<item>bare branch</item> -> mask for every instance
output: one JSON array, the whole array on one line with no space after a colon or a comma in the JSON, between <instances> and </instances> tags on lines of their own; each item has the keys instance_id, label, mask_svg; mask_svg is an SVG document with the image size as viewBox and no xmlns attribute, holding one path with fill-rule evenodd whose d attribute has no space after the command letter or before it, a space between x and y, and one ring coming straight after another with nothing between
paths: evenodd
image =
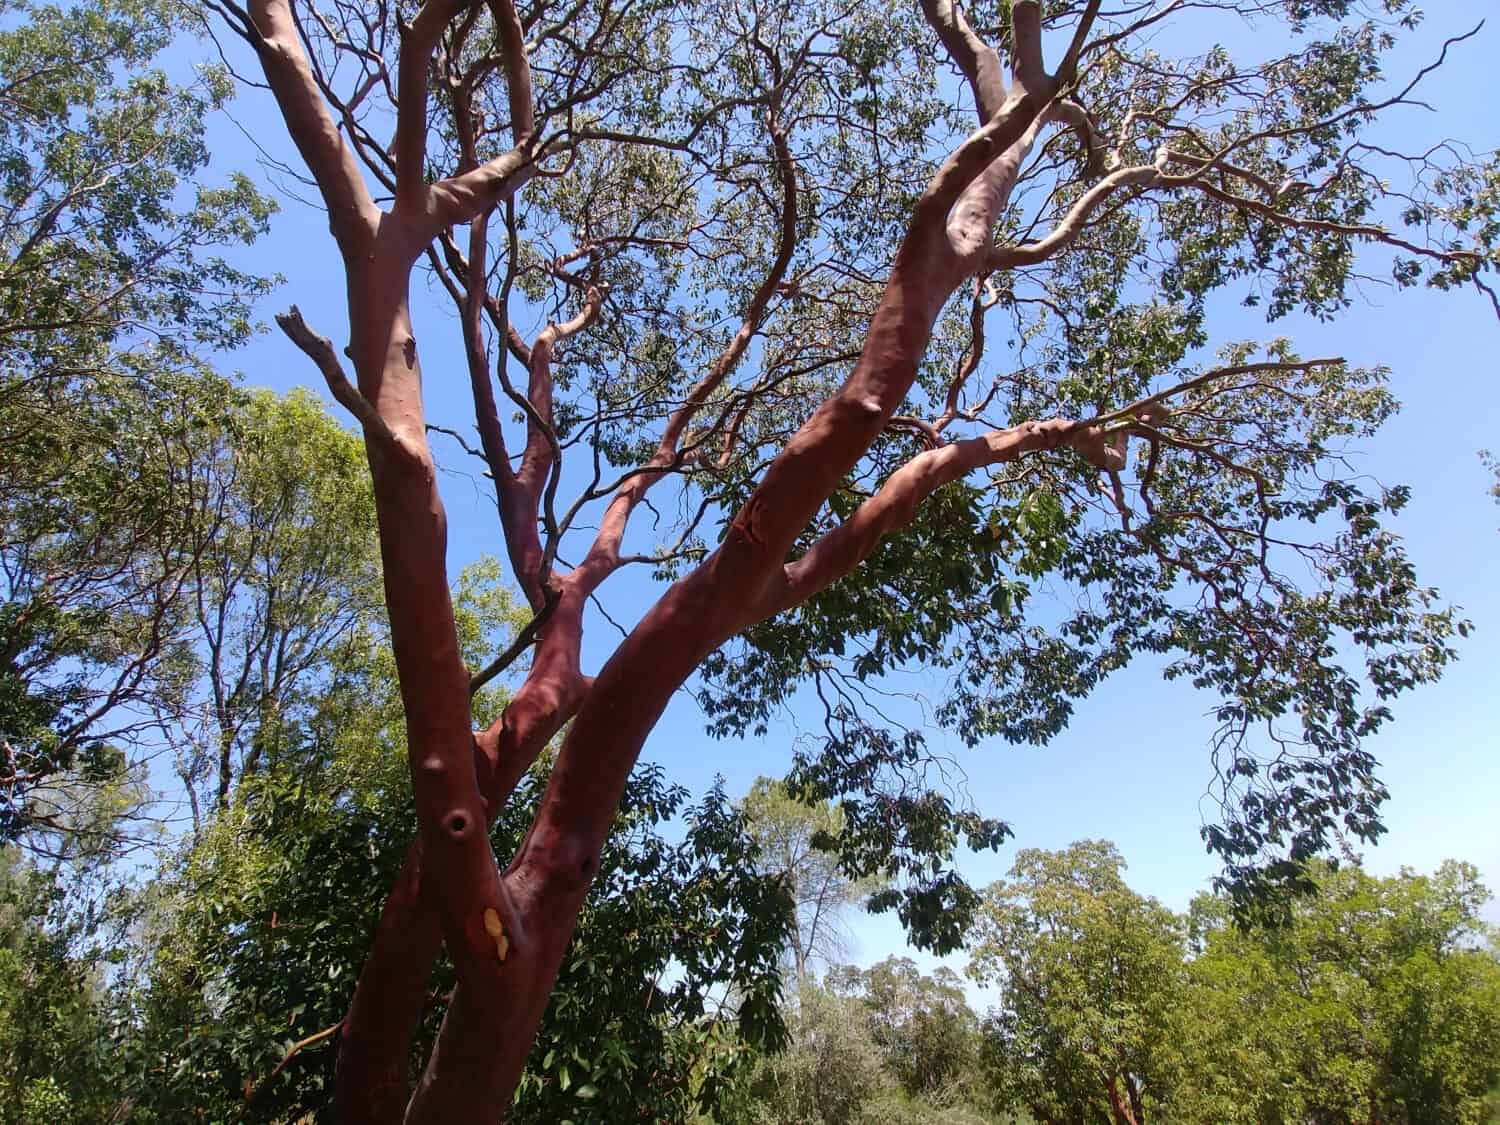
<instances>
[{"instance_id":1,"label":"bare branch","mask_svg":"<svg viewBox=\"0 0 1500 1125\"><path fill-rule=\"evenodd\" d=\"M1022 92L1045 99L1051 96L1052 84L1044 65L1041 40L1042 5L1039 0L1015 0L1012 7L1012 63L1013 85Z\"/></svg>"},{"instance_id":2,"label":"bare branch","mask_svg":"<svg viewBox=\"0 0 1500 1125\"><path fill-rule=\"evenodd\" d=\"M559 601L560 593L550 585L544 588L544 603L542 608L527 624L508 647L483 668L471 674L469 681L469 691L472 696L517 660L535 641L538 633L551 616Z\"/></svg>"},{"instance_id":3,"label":"bare branch","mask_svg":"<svg viewBox=\"0 0 1500 1125\"><path fill-rule=\"evenodd\" d=\"M1116 190L1128 187L1148 187L1165 181L1164 172L1158 164L1117 169L1085 192L1053 230L1040 240L1020 246L994 248L986 264L989 269L1010 269L1043 261L1065 248L1075 240L1094 211Z\"/></svg>"},{"instance_id":4,"label":"bare branch","mask_svg":"<svg viewBox=\"0 0 1500 1125\"><path fill-rule=\"evenodd\" d=\"M1054 79L1059 88L1066 90L1072 86L1076 78L1078 61L1101 8L1101 0L1089 0L1081 14L1070 43L1054 73Z\"/></svg>"},{"instance_id":5,"label":"bare branch","mask_svg":"<svg viewBox=\"0 0 1500 1125\"><path fill-rule=\"evenodd\" d=\"M668 421L651 461L624 483L606 510L596 539L580 569L587 571L596 583L608 569L618 565L621 540L631 515L653 484L680 461L678 446L684 432L703 405L739 363L764 320L771 301L783 283L796 246L798 202L797 168L786 137L773 112L766 118L781 188L778 247L776 257L748 303L739 328L706 376L694 386Z\"/></svg>"},{"instance_id":6,"label":"bare branch","mask_svg":"<svg viewBox=\"0 0 1500 1125\"><path fill-rule=\"evenodd\" d=\"M244 1103L238 1116L238 1120L244 1120L250 1110L256 1094L271 1084L296 1054L304 1049L329 1037L338 1031L343 1025L344 1020L340 1019L331 1026L303 1038L287 1049L282 1058L260 1084L254 1085L247 1079Z\"/></svg>"},{"instance_id":7,"label":"bare branch","mask_svg":"<svg viewBox=\"0 0 1500 1125\"><path fill-rule=\"evenodd\" d=\"M293 304L288 312L275 315L276 322L288 337L311 358L323 376L333 397L360 421L368 440L408 461L420 460L419 454L408 446L402 437L394 432L373 406L345 376L332 343L329 339L313 331L305 322L297 306Z\"/></svg>"},{"instance_id":8,"label":"bare branch","mask_svg":"<svg viewBox=\"0 0 1500 1125\"><path fill-rule=\"evenodd\" d=\"M467 6L470 0L425 0L413 21L403 27L397 81L397 123L393 146L396 166L396 208L409 214L420 214L426 209L427 191L425 168L427 141L428 83L432 59L442 33L455 16Z\"/></svg>"}]
</instances>

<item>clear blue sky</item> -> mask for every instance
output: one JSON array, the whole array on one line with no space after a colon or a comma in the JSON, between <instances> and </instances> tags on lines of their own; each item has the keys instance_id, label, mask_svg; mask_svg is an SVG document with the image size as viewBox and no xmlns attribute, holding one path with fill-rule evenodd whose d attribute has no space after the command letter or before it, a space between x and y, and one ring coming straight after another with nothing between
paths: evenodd
<instances>
[{"instance_id":1,"label":"clear blue sky","mask_svg":"<svg viewBox=\"0 0 1500 1125\"><path fill-rule=\"evenodd\" d=\"M1291 335L1304 355L1342 354L1355 364L1386 364L1404 409L1362 453L1365 470L1387 483L1408 482L1414 498L1397 525L1423 582L1437 587L1477 625L1445 679L1397 701L1394 722L1371 744L1393 796L1385 809L1389 835L1365 855L1370 870L1429 869L1449 856L1477 863L1492 888L1500 885L1500 508L1491 501L1477 450L1500 447L1496 375L1500 328L1486 302L1473 292L1442 294L1368 287L1356 307L1331 325L1289 319L1270 326L1232 306L1215 326L1217 340ZM1112 839L1127 859L1131 885L1180 910L1217 868L1199 841L1200 803L1209 780L1210 699L1181 683L1163 683L1159 665L1143 658L1080 705L1072 727L1043 750L992 743L971 752L952 746L977 807L1012 823L1017 839L999 853L965 858L962 869L977 884L1004 875L1017 847L1060 847L1084 837ZM296 302L314 327L341 344L348 337L340 265L321 212L287 198L270 236L246 257L249 265L287 277L263 316ZM1450 64L1422 87L1436 113L1407 109L1402 120L1413 144L1455 136L1481 151L1500 146L1500 88L1493 60L1500 55L1500 24L1453 51ZM697 794L721 773L736 795L757 775L782 772L798 729L790 715L762 742L711 742L690 698L679 696L645 750ZM450 303L441 293L422 294L418 280L417 325L432 420L468 429L467 387ZM239 128L223 122L212 127L217 167L249 168L258 156L248 137L282 160L295 161L268 97L251 90L234 106ZM502 553L491 508L473 480L456 474L444 484L451 520L450 573L481 552ZM226 360L250 381L282 390L298 384L324 389L307 359L275 332ZM1410 60L1414 69L1434 57L1442 37L1468 30L1491 10L1488 0L1458 0L1435 5ZM852 958L866 964L905 949L898 924L889 917L852 919ZM610 646L613 630L595 618L585 652L592 671ZM520 321L528 337L541 325Z\"/></svg>"}]
</instances>

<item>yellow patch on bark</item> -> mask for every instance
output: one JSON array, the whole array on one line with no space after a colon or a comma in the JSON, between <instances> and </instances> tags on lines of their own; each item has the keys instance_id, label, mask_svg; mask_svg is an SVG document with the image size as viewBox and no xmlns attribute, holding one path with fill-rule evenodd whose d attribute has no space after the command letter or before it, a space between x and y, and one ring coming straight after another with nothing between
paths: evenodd
<instances>
[{"instance_id":1,"label":"yellow patch on bark","mask_svg":"<svg viewBox=\"0 0 1500 1125\"><path fill-rule=\"evenodd\" d=\"M508 939L504 932L503 925L497 911L492 908L486 908L483 915L483 923L488 934L494 939L499 960L503 962L507 956L509 945Z\"/></svg>"}]
</instances>

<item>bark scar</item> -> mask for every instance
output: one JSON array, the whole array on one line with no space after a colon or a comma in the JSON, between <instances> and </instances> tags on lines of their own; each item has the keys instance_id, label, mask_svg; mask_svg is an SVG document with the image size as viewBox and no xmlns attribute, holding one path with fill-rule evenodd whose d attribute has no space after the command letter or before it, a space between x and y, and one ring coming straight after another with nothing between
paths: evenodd
<instances>
[{"instance_id":1,"label":"bark scar","mask_svg":"<svg viewBox=\"0 0 1500 1125\"><path fill-rule=\"evenodd\" d=\"M496 910L492 907L484 909L483 922L486 931L495 942L498 959L502 962L506 959L510 942L505 933L503 924Z\"/></svg>"}]
</instances>

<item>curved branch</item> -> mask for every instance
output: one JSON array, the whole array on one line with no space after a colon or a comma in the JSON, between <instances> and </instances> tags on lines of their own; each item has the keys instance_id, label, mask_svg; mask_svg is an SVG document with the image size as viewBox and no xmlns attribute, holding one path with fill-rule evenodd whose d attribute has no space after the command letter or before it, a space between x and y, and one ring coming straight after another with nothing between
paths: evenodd
<instances>
[{"instance_id":1,"label":"curved branch","mask_svg":"<svg viewBox=\"0 0 1500 1125\"><path fill-rule=\"evenodd\" d=\"M1082 105L1070 98L1062 98L1055 103L1052 114L1053 120L1066 125L1076 134L1085 154L1085 169L1087 174L1094 176L1102 174L1105 166L1105 144L1092 118Z\"/></svg>"},{"instance_id":2,"label":"curved branch","mask_svg":"<svg viewBox=\"0 0 1500 1125\"><path fill-rule=\"evenodd\" d=\"M525 145L535 133L531 73L525 45L523 29L512 0L487 0L500 41L501 53L506 72L507 90L513 144L519 147Z\"/></svg>"},{"instance_id":3,"label":"curved branch","mask_svg":"<svg viewBox=\"0 0 1500 1125\"><path fill-rule=\"evenodd\" d=\"M1072 39L1054 73L1054 80L1060 88L1066 89L1072 86L1076 80L1078 60L1086 47L1087 39L1102 6L1102 0L1088 0L1084 10L1081 14Z\"/></svg>"},{"instance_id":4,"label":"curved branch","mask_svg":"<svg viewBox=\"0 0 1500 1125\"><path fill-rule=\"evenodd\" d=\"M1281 226L1318 231L1379 242L1416 255L1450 263L1478 263L1482 256L1472 251L1445 251L1411 242L1397 236L1385 228L1368 224L1338 222L1330 220L1294 216L1262 202L1233 194L1201 178L1201 172L1210 169L1204 168L1190 177L1173 177L1172 182L1200 190L1211 197L1227 204L1249 210ZM1179 155L1168 153L1168 159L1175 161Z\"/></svg>"},{"instance_id":5,"label":"curved branch","mask_svg":"<svg viewBox=\"0 0 1500 1125\"><path fill-rule=\"evenodd\" d=\"M494 159L428 185L425 174L427 138L428 72L444 28L475 0L427 0L404 33L399 63L395 149L397 210L411 216L426 216L424 243L444 229L470 221L510 196L533 176L546 147L536 143L530 70L520 22L511 0L489 0L505 66L514 147Z\"/></svg>"},{"instance_id":6,"label":"curved branch","mask_svg":"<svg viewBox=\"0 0 1500 1125\"><path fill-rule=\"evenodd\" d=\"M544 479L546 483L541 506L546 518L549 541L540 561L536 581L544 584L560 542L561 533L554 512L556 490L560 482L561 450L553 420L553 380L551 366L555 345L582 331L597 320L601 312L603 296L600 287L588 286L582 310L570 320L561 324L549 323L538 336L531 348L527 399L530 404L528 441L517 478L536 510Z\"/></svg>"},{"instance_id":7,"label":"curved branch","mask_svg":"<svg viewBox=\"0 0 1500 1125\"><path fill-rule=\"evenodd\" d=\"M549 586L544 588L544 603L542 608L519 633L510 646L482 669L472 674L469 681L469 691L472 696L517 660L534 642L538 633L556 609L560 596L555 588Z\"/></svg>"},{"instance_id":8,"label":"curved branch","mask_svg":"<svg viewBox=\"0 0 1500 1125\"><path fill-rule=\"evenodd\" d=\"M992 250L986 264L989 269L1008 269L1035 264L1045 260L1067 247L1075 240L1094 211L1117 190L1128 187L1151 187L1166 181L1159 165L1144 165L1116 170L1094 185L1080 197L1062 220L1042 239L1016 247L997 247Z\"/></svg>"},{"instance_id":9,"label":"curved branch","mask_svg":"<svg viewBox=\"0 0 1500 1125\"><path fill-rule=\"evenodd\" d=\"M767 314L772 299L782 285L797 244L798 189L796 164L784 132L773 111L767 119L781 190L777 255L746 307L739 329L709 371L692 389L670 418L651 460L622 485L604 513L596 539L579 570L588 570L595 584L607 570L618 564L620 546L629 518L654 483L679 461L678 445L688 425L741 360Z\"/></svg>"},{"instance_id":10,"label":"curved branch","mask_svg":"<svg viewBox=\"0 0 1500 1125\"><path fill-rule=\"evenodd\" d=\"M1079 422L1053 418L1042 422L1031 422L952 443L920 453L891 475L875 494L859 506L848 519L822 536L798 559L783 566L781 579L768 590L767 597L756 609L756 618L771 616L797 606L852 571L891 532L912 522L921 503L940 487L962 477L980 467L1013 461L1028 453L1050 449L1069 442L1082 432Z\"/></svg>"},{"instance_id":11,"label":"curved branch","mask_svg":"<svg viewBox=\"0 0 1500 1125\"><path fill-rule=\"evenodd\" d=\"M238 29L255 49L289 131L328 208L333 233L346 259L360 252L374 236L381 213L370 196L354 153L344 140L327 109L299 35L289 0L253 0L248 9L248 26Z\"/></svg>"},{"instance_id":12,"label":"curved branch","mask_svg":"<svg viewBox=\"0 0 1500 1125\"><path fill-rule=\"evenodd\" d=\"M537 174L539 162L543 155L542 147L530 140L469 171L437 181L430 186L431 212L427 219L428 237L436 237L443 229L465 223L512 197L516 191Z\"/></svg>"},{"instance_id":13,"label":"curved branch","mask_svg":"<svg viewBox=\"0 0 1500 1125\"><path fill-rule=\"evenodd\" d=\"M848 574L868 556L885 536L911 523L921 503L937 489L981 467L1014 461L1027 454L1068 445L1101 471L1116 473L1124 464L1126 437L1137 435L1216 458L1229 469L1255 475L1205 445L1166 435L1150 424L1169 415L1167 400L1209 383L1248 374L1275 371L1300 370L1343 363L1338 357L1297 361L1271 361L1235 365L1206 372L1117 409L1078 421L1058 419L1027 423L934 448L915 456L898 470L845 521L822 536L800 558L783 566L781 581L772 586L758 612L763 617L789 610ZM1106 427L1124 421L1129 424L1111 429Z\"/></svg>"},{"instance_id":14,"label":"curved branch","mask_svg":"<svg viewBox=\"0 0 1500 1125\"><path fill-rule=\"evenodd\" d=\"M922 0L923 14L940 39L950 58L967 79L974 97L979 121L982 125L1000 111L1006 96L1005 82L998 54L975 33L954 0Z\"/></svg>"},{"instance_id":15,"label":"curved branch","mask_svg":"<svg viewBox=\"0 0 1500 1125\"><path fill-rule=\"evenodd\" d=\"M939 433L959 417L959 401L964 386L978 367L983 355L985 339L984 332L985 315L990 305L984 300L985 278L975 278L970 313L970 323L971 337L969 346L965 350L947 389L943 413L933 425L934 430Z\"/></svg>"},{"instance_id":16,"label":"curved branch","mask_svg":"<svg viewBox=\"0 0 1500 1125\"><path fill-rule=\"evenodd\" d=\"M244 1102L237 1119L243 1120L248 1113L256 1095L272 1083L294 1056L304 1049L333 1035L343 1026L344 1021L340 1019L331 1026L305 1037L288 1048L282 1058L261 1083L253 1085L247 1080Z\"/></svg>"}]
</instances>

